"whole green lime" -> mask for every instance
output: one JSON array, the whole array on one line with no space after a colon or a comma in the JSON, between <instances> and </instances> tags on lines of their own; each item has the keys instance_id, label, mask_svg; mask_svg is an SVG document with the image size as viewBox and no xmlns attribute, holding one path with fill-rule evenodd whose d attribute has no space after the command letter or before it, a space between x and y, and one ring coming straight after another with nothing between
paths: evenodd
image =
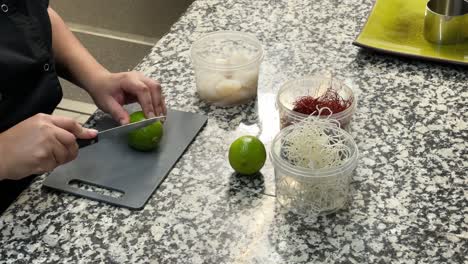
<instances>
[{"instance_id":1,"label":"whole green lime","mask_svg":"<svg viewBox=\"0 0 468 264\"><path fill-rule=\"evenodd\" d=\"M163 124L159 121L157 121L145 127L137 129L133 131L128 134L128 144L133 148L140 151L150 151L154 150L158 146L161 139L163 135ZM140 121L146 119L144 114L141 110L130 114L130 122L132 123Z\"/></svg>"},{"instance_id":2,"label":"whole green lime","mask_svg":"<svg viewBox=\"0 0 468 264\"><path fill-rule=\"evenodd\" d=\"M264 144L257 138L253 136L241 136L232 143L229 150L229 161L231 166L237 173L247 175L251 175L257 173L264 166L266 159L266 152Z\"/></svg>"}]
</instances>

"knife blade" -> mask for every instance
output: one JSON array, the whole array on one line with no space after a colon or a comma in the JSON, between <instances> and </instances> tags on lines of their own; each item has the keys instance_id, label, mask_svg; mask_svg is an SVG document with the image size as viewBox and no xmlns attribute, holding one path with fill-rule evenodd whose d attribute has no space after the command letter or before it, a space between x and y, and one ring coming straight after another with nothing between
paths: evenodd
<instances>
[{"instance_id":1,"label":"knife blade","mask_svg":"<svg viewBox=\"0 0 468 264\"><path fill-rule=\"evenodd\" d=\"M157 121L163 120L167 117L164 116L158 116L160 117L155 117L132 123L116 127L102 131L98 132L97 137L90 139L76 139L79 149L99 142L100 139L111 138L121 136L130 132L137 129L142 128L151 124Z\"/></svg>"}]
</instances>

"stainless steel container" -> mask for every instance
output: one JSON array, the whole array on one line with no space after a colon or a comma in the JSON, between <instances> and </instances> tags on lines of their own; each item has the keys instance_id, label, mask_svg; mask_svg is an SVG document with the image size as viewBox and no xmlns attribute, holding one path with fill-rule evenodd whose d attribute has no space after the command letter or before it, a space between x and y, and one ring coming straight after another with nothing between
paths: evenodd
<instances>
[{"instance_id":1,"label":"stainless steel container","mask_svg":"<svg viewBox=\"0 0 468 264\"><path fill-rule=\"evenodd\" d=\"M464 42L468 37L468 0L430 0L427 5L425 17L424 32L425 39L436 44L454 44Z\"/></svg>"}]
</instances>

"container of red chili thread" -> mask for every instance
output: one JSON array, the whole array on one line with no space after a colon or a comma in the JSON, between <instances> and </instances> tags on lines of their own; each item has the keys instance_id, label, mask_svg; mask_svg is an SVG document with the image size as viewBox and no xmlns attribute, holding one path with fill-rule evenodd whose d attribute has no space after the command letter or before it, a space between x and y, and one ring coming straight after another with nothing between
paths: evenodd
<instances>
[{"instance_id":1,"label":"container of red chili thread","mask_svg":"<svg viewBox=\"0 0 468 264\"><path fill-rule=\"evenodd\" d=\"M282 85L277 95L277 106L279 110L280 118L280 128L282 129L290 125L301 121L311 115L321 118L329 118L337 120L343 129L349 131L352 117L356 109L357 99L352 90L341 81L335 78L330 74L317 75L304 77L299 79L289 81Z\"/></svg>"}]
</instances>

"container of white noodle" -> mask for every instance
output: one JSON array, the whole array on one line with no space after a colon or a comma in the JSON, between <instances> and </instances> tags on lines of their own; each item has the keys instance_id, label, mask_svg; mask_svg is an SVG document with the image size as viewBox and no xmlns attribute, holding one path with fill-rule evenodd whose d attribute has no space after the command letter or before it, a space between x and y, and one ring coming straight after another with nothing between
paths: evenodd
<instances>
[{"instance_id":1,"label":"container of white noodle","mask_svg":"<svg viewBox=\"0 0 468 264\"><path fill-rule=\"evenodd\" d=\"M350 184L353 172L357 165L358 159L358 148L351 135L336 125L337 120L323 119L311 116L300 122L285 128L276 136L272 144L270 155L275 170L276 192L276 198L281 205L292 212L309 216L327 215L335 212L343 208L348 204L350 196Z\"/></svg>"},{"instance_id":2,"label":"container of white noodle","mask_svg":"<svg viewBox=\"0 0 468 264\"><path fill-rule=\"evenodd\" d=\"M193 44L191 50L191 57L195 73L197 92L200 98L209 103L218 106L232 106L246 103L256 98L260 65L263 58L263 49L261 43L252 35L247 33L232 31L219 31L205 35Z\"/></svg>"}]
</instances>

